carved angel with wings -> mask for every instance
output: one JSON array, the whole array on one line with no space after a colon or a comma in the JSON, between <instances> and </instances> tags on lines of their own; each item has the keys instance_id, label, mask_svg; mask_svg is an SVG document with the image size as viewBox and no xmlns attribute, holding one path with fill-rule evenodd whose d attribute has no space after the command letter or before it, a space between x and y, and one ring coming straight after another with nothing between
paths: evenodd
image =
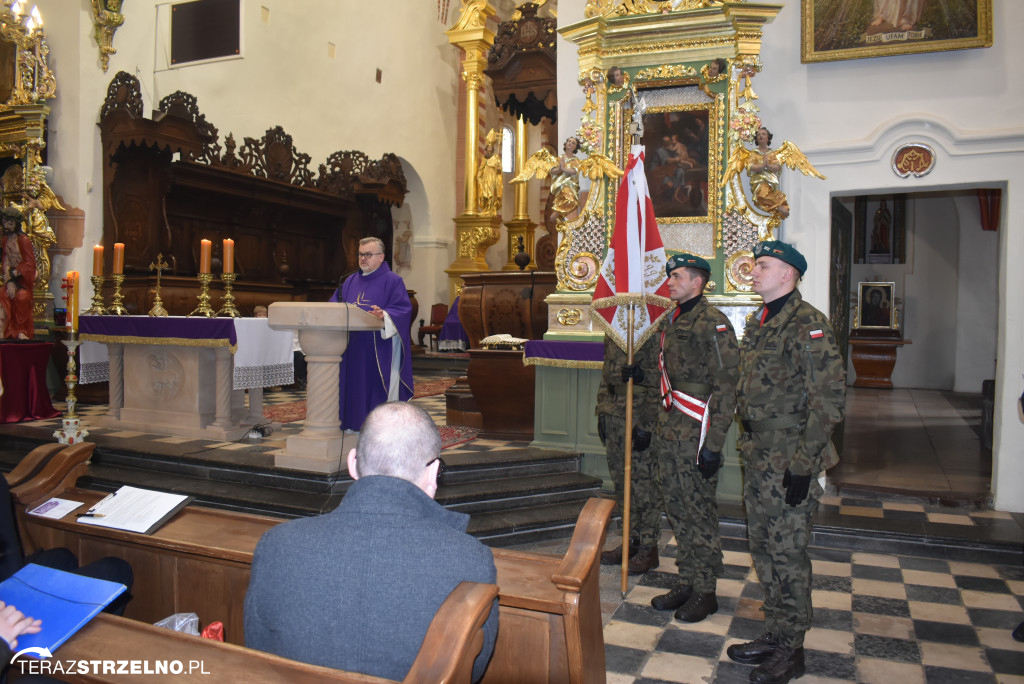
<instances>
[{"instance_id":1,"label":"carved angel with wings","mask_svg":"<svg viewBox=\"0 0 1024 684\"><path fill-rule=\"evenodd\" d=\"M780 189L780 174L783 164L808 176L825 179L814 167L795 144L786 141L776 150L771 150L770 145L773 137L767 127L758 128L755 137L756 148L752 150L739 145L730 158L722 180L722 186L726 187L732 179L746 169L750 178L750 185L754 203L763 211L773 216L775 226L789 216L790 210L786 196Z\"/></svg>"},{"instance_id":2,"label":"carved angel with wings","mask_svg":"<svg viewBox=\"0 0 1024 684\"><path fill-rule=\"evenodd\" d=\"M580 173L593 181L603 177L618 178L624 173L606 156L598 153L592 153L585 159L580 159L576 156L581 147L578 137L570 136L563 145L563 154L556 158L547 148L542 148L527 159L521 172L512 179L511 183L521 183L526 182L535 176L539 179L545 179L550 175L553 179L550 190L553 209L568 218L578 209L580 185L578 177Z\"/></svg>"}]
</instances>

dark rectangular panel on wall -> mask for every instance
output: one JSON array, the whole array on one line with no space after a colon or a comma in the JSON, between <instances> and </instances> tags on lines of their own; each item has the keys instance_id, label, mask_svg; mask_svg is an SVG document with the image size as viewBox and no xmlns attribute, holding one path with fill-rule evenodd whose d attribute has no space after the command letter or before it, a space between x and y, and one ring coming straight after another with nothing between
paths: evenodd
<instances>
[{"instance_id":1,"label":"dark rectangular panel on wall","mask_svg":"<svg viewBox=\"0 0 1024 684\"><path fill-rule=\"evenodd\" d=\"M240 51L240 0L194 0L173 5L171 15L171 64L177 64L238 55Z\"/></svg>"}]
</instances>

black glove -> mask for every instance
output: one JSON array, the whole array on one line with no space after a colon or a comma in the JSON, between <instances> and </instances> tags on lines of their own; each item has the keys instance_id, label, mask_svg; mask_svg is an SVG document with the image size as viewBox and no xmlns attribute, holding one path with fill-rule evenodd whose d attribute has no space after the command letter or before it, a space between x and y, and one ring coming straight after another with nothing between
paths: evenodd
<instances>
[{"instance_id":1,"label":"black glove","mask_svg":"<svg viewBox=\"0 0 1024 684\"><path fill-rule=\"evenodd\" d=\"M705 480L710 480L718 471L722 467L723 457L721 451L712 451L704 445L699 452L697 460L697 467Z\"/></svg>"},{"instance_id":2,"label":"black glove","mask_svg":"<svg viewBox=\"0 0 1024 684\"><path fill-rule=\"evenodd\" d=\"M643 370L638 364L625 364L621 370L621 378L623 383L627 383L631 377L636 384L643 382L645 375Z\"/></svg>"},{"instance_id":3,"label":"black glove","mask_svg":"<svg viewBox=\"0 0 1024 684\"><path fill-rule=\"evenodd\" d=\"M606 427L606 422L607 414L601 414L598 418L598 433L600 440L603 445L606 443L607 436Z\"/></svg>"},{"instance_id":4,"label":"black glove","mask_svg":"<svg viewBox=\"0 0 1024 684\"><path fill-rule=\"evenodd\" d=\"M784 474L783 485L787 490L785 502L791 506L796 506L804 501L807 497L812 476L810 475L797 475L793 474L787 469Z\"/></svg>"},{"instance_id":5,"label":"black glove","mask_svg":"<svg viewBox=\"0 0 1024 684\"><path fill-rule=\"evenodd\" d=\"M632 446L634 451L645 451L650 445L652 437L651 432L642 429L638 427L634 427L632 435Z\"/></svg>"}]
</instances>

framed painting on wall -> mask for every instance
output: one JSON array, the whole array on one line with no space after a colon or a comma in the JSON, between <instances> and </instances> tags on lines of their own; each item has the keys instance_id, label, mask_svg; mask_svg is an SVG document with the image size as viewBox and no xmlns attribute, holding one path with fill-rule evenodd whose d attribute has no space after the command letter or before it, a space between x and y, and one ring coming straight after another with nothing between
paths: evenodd
<instances>
[{"instance_id":1,"label":"framed painting on wall","mask_svg":"<svg viewBox=\"0 0 1024 684\"><path fill-rule=\"evenodd\" d=\"M855 323L855 328L895 329L895 309L893 305L894 282L859 282L857 293L857 319Z\"/></svg>"},{"instance_id":2,"label":"framed painting on wall","mask_svg":"<svg viewBox=\"0 0 1024 684\"><path fill-rule=\"evenodd\" d=\"M993 40L992 0L802 0L802 37L801 62L808 63L951 50L990 47Z\"/></svg>"}]
</instances>

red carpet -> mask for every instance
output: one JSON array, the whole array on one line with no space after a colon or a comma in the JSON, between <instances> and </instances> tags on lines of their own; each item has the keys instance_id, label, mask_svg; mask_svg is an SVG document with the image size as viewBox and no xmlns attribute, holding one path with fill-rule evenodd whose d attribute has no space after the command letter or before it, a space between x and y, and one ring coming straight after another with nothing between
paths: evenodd
<instances>
[{"instance_id":1,"label":"red carpet","mask_svg":"<svg viewBox=\"0 0 1024 684\"><path fill-rule=\"evenodd\" d=\"M264 415L267 419L277 422L285 423L304 420L306 415L306 401L291 402L264 407ZM456 379L444 378L435 380L419 381L414 384L414 399L442 394L455 383Z\"/></svg>"}]
</instances>

